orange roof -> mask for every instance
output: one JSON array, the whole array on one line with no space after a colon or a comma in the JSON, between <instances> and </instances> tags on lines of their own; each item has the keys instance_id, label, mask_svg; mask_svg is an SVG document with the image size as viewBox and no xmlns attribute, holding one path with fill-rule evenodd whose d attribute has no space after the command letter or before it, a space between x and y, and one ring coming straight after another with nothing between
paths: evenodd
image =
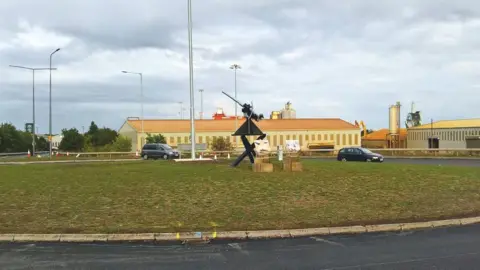
<instances>
[{"instance_id":1,"label":"orange roof","mask_svg":"<svg viewBox=\"0 0 480 270\"><path fill-rule=\"evenodd\" d=\"M382 129L378 130L366 135L367 136L362 137L362 140L386 140L386 138L389 133L389 129ZM407 137L407 129L401 128L400 130L399 128L400 134L400 138L402 139Z\"/></svg>"},{"instance_id":2,"label":"orange roof","mask_svg":"<svg viewBox=\"0 0 480 270\"><path fill-rule=\"evenodd\" d=\"M255 123L261 130L266 131L306 130L359 130L359 128L341 119L335 118L319 118L315 119L265 119ZM152 133L177 133L190 132L190 120L144 120L144 131ZM215 120L195 120L195 130L198 132L218 132L235 131L235 119L226 119L221 121ZM127 123L138 131L141 131L141 120L132 120L128 119ZM243 119L238 119L238 125L240 126L245 120Z\"/></svg>"}]
</instances>

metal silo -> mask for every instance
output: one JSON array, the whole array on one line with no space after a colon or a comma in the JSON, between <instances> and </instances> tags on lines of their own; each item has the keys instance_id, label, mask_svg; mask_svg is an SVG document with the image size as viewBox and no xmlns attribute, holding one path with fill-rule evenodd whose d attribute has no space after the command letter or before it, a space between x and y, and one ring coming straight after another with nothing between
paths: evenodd
<instances>
[{"instance_id":1,"label":"metal silo","mask_svg":"<svg viewBox=\"0 0 480 270\"><path fill-rule=\"evenodd\" d=\"M400 109L401 105L398 101L395 105L391 105L389 109L389 134L395 135L399 134L400 124Z\"/></svg>"}]
</instances>

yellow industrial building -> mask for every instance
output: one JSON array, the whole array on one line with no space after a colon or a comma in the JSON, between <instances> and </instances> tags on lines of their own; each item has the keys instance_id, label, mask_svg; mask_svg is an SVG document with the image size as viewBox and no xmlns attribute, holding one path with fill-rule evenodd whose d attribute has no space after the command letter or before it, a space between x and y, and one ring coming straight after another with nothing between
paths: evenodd
<instances>
[{"instance_id":1,"label":"yellow industrial building","mask_svg":"<svg viewBox=\"0 0 480 270\"><path fill-rule=\"evenodd\" d=\"M408 148L435 148L448 149L480 148L480 118L475 119L444 120L409 128L407 132L407 142Z\"/></svg>"},{"instance_id":2,"label":"yellow industrial building","mask_svg":"<svg viewBox=\"0 0 480 270\"><path fill-rule=\"evenodd\" d=\"M279 145L285 145L285 140L299 140L302 149L323 147L336 149L347 146L361 146L361 132L360 128L350 123L338 118L319 118L317 119L265 119L256 123L259 128L265 133L272 149ZM119 130L119 134L127 137L132 140L132 151L140 150L147 134L162 134L166 139L168 144L173 147L177 147L180 144L190 143L190 120L144 120L143 128L145 133L142 135L142 121L137 119L127 119ZM239 137L231 137L236 129L235 119L228 119L224 120L195 120L196 143L208 143L217 137L223 137L227 138L232 142L234 146L242 147ZM242 119L237 121L239 128L245 120ZM250 136L249 140L253 141L256 137ZM238 138L239 145L235 144Z\"/></svg>"}]
</instances>

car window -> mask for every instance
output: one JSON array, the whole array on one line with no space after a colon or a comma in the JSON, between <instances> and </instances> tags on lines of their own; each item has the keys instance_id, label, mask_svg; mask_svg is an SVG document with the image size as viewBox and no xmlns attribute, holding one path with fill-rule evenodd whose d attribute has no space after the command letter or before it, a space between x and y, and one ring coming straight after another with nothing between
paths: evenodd
<instances>
[{"instance_id":1,"label":"car window","mask_svg":"<svg viewBox=\"0 0 480 270\"><path fill-rule=\"evenodd\" d=\"M358 149L352 149L355 155L356 154L362 154L362 152Z\"/></svg>"},{"instance_id":2,"label":"car window","mask_svg":"<svg viewBox=\"0 0 480 270\"><path fill-rule=\"evenodd\" d=\"M346 151L346 149L344 148L340 150L340 153L345 153Z\"/></svg>"},{"instance_id":3,"label":"car window","mask_svg":"<svg viewBox=\"0 0 480 270\"><path fill-rule=\"evenodd\" d=\"M369 150L364 148L361 148L361 149L363 152L368 154L373 153Z\"/></svg>"},{"instance_id":4,"label":"car window","mask_svg":"<svg viewBox=\"0 0 480 270\"><path fill-rule=\"evenodd\" d=\"M353 149L349 148L345 150L347 151L346 152L350 154L353 153Z\"/></svg>"},{"instance_id":5,"label":"car window","mask_svg":"<svg viewBox=\"0 0 480 270\"><path fill-rule=\"evenodd\" d=\"M160 145L156 145L156 149L159 150L164 150L162 146Z\"/></svg>"},{"instance_id":6,"label":"car window","mask_svg":"<svg viewBox=\"0 0 480 270\"><path fill-rule=\"evenodd\" d=\"M168 145L162 145L163 149L168 150L172 150L172 148Z\"/></svg>"}]
</instances>

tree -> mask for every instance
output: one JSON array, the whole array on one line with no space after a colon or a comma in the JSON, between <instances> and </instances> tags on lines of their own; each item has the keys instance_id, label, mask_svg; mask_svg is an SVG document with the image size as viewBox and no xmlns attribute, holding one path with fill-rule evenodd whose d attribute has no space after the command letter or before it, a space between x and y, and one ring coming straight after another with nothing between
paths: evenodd
<instances>
[{"instance_id":1,"label":"tree","mask_svg":"<svg viewBox=\"0 0 480 270\"><path fill-rule=\"evenodd\" d=\"M90 125L89 129L87 133L89 135L93 135L97 133L99 128L98 127L93 120Z\"/></svg>"},{"instance_id":2,"label":"tree","mask_svg":"<svg viewBox=\"0 0 480 270\"><path fill-rule=\"evenodd\" d=\"M226 137L216 137L213 141L212 139L211 146L212 150L217 151L230 151L234 148L233 147L231 143L230 140L226 139L224 138Z\"/></svg>"},{"instance_id":3,"label":"tree","mask_svg":"<svg viewBox=\"0 0 480 270\"><path fill-rule=\"evenodd\" d=\"M111 151L120 152L127 152L131 151L132 147L132 140L124 136L118 136L114 143L113 143L111 147Z\"/></svg>"},{"instance_id":4,"label":"tree","mask_svg":"<svg viewBox=\"0 0 480 270\"><path fill-rule=\"evenodd\" d=\"M161 134L152 135L148 133L147 132L146 142L149 143L159 143L166 144L166 138Z\"/></svg>"},{"instance_id":5,"label":"tree","mask_svg":"<svg viewBox=\"0 0 480 270\"><path fill-rule=\"evenodd\" d=\"M62 132L63 138L59 146L59 149L65 151L80 151L83 149L85 140L84 136L81 134L79 132L76 128L73 128L69 129L63 129Z\"/></svg>"},{"instance_id":6,"label":"tree","mask_svg":"<svg viewBox=\"0 0 480 270\"><path fill-rule=\"evenodd\" d=\"M47 140L43 137L40 137L36 136L36 151L45 151L49 150L49 144Z\"/></svg>"},{"instance_id":7,"label":"tree","mask_svg":"<svg viewBox=\"0 0 480 270\"><path fill-rule=\"evenodd\" d=\"M16 152L25 152L29 149L31 149L32 138L31 134L20 131L15 128L15 126L9 123L0 124L0 152L5 152L9 153Z\"/></svg>"}]
</instances>

